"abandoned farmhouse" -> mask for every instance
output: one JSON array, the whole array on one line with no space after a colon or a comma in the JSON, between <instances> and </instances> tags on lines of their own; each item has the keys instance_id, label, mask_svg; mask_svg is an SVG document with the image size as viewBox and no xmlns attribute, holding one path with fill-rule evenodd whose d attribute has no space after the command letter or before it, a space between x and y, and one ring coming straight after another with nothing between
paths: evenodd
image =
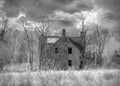
<instances>
[{"instance_id":1,"label":"abandoned farmhouse","mask_svg":"<svg viewBox=\"0 0 120 86\"><path fill-rule=\"evenodd\" d=\"M52 40L54 39L55 41L51 43L47 42L47 49L48 47L47 53L49 57L54 59L57 61L55 62L60 62L61 64L67 68L71 67L72 68L78 69L80 64L81 64L79 58L80 60L82 49L82 43L83 43L82 41L83 33L81 32L79 37L68 37L66 34L66 30L64 29L62 29L62 33L60 37L55 36L51 37L47 37L47 40Z\"/></svg>"}]
</instances>

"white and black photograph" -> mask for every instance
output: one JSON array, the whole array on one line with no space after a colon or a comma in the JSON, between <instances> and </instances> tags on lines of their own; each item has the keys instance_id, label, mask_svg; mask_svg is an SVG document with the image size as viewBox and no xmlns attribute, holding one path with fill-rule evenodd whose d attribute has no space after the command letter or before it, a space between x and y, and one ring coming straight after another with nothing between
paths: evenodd
<instances>
[{"instance_id":1,"label":"white and black photograph","mask_svg":"<svg viewBox=\"0 0 120 86\"><path fill-rule=\"evenodd\" d=\"M0 0L0 86L120 86L120 0Z\"/></svg>"}]
</instances>

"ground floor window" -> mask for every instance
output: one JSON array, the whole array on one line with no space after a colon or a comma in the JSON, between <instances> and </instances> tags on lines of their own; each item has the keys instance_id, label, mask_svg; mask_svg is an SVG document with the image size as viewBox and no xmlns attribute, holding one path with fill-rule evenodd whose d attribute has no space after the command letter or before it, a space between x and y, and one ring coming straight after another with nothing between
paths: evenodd
<instances>
[{"instance_id":1,"label":"ground floor window","mask_svg":"<svg viewBox=\"0 0 120 86\"><path fill-rule=\"evenodd\" d=\"M72 66L72 60L68 60L68 66Z\"/></svg>"}]
</instances>

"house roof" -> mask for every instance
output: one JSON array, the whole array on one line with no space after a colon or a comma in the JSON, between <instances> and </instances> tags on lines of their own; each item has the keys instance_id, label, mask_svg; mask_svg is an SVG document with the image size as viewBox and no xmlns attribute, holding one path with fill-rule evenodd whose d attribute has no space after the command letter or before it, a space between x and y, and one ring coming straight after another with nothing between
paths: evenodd
<instances>
[{"instance_id":1,"label":"house roof","mask_svg":"<svg viewBox=\"0 0 120 86\"><path fill-rule=\"evenodd\" d=\"M72 43L74 46L80 50L82 50L81 39L80 37L71 37L64 36L60 37L57 41L56 39L56 42L52 43L52 46L51 47L55 46L59 41L60 40L64 38L65 39Z\"/></svg>"},{"instance_id":2,"label":"house roof","mask_svg":"<svg viewBox=\"0 0 120 86\"><path fill-rule=\"evenodd\" d=\"M81 43L81 39L82 41L81 37L68 37L70 38L76 42L79 43Z\"/></svg>"},{"instance_id":3,"label":"house roof","mask_svg":"<svg viewBox=\"0 0 120 86\"><path fill-rule=\"evenodd\" d=\"M80 36L78 40L75 40L69 37L68 37L72 44L80 50L82 50L82 46L80 42L82 42L80 40Z\"/></svg>"}]
</instances>

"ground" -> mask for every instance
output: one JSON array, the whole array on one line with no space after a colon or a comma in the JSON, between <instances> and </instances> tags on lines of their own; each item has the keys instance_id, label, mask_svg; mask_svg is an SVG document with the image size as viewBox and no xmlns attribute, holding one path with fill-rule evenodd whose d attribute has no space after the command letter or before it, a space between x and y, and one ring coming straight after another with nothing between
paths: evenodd
<instances>
[{"instance_id":1,"label":"ground","mask_svg":"<svg viewBox=\"0 0 120 86\"><path fill-rule=\"evenodd\" d=\"M1 73L0 76L0 86L120 86L120 70L104 70L100 69L102 70L89 70L73 71L46 71L30 72L26 72L20 73L16 72L6 73Z\"/></svg>"}]
</instances>

